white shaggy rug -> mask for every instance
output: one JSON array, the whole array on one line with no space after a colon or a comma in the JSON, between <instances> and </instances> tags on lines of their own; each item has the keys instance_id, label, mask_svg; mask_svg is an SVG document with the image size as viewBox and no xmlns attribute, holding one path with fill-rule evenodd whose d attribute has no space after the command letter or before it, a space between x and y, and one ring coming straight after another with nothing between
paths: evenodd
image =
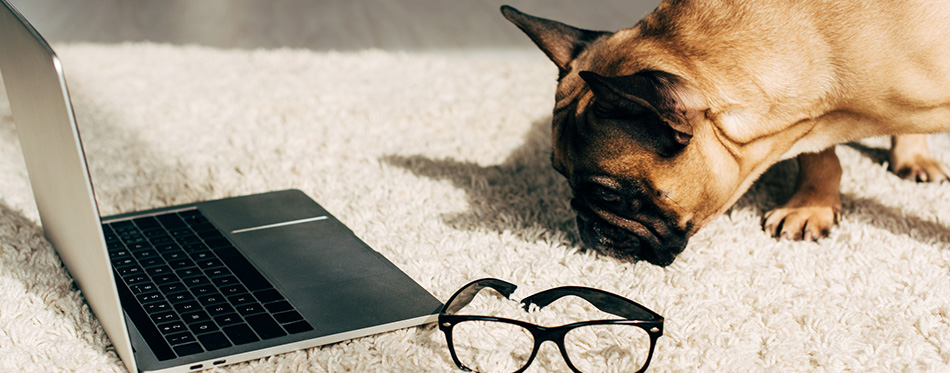
<instances>
[{"instance_id":1,"label":"white shaggy rug","mask_svg":"<svg viewBox=\"0 0 950 373\"><path fill-rule=\"evenodd\" d=\"M698 233L674 264L664 269L645 263L624 263L581 250L563 179L550 168L548 133L556 70L539 52L491 52L472 57L464 54L401 54L376 51L341 53L288 50L232 51L145 44L121 45L59 45L103 214L287 188L299 188L320 202L370 244L444 302L461 285L480 277L496 277L520 285L515 299L559 285L587 285L630 297L667 318L651 367L653 371L950 371L950 185L925 185L901 180L886 171L885 138L842 146L844 219L829 238L814 242L779 241L766 236L759 227L762 214L788 197L796 166L788 161L772 169L729 212ZM0 371L123 371L109 341L42 235L5 95L0 97ZM412 328L221 368L232 371L326 371L439 372L455 370L441 333L433 327ZM563 301L535 314L522 313L515 302L488 297L470 307L470 312L508 316L554 324L602 316L580 301ZM533 371L566 371L554 345L544 345L547 356L534 363ZM933 135L930 146L942 161L950 163L950 136Z\"/></svg>"}]
</instances>

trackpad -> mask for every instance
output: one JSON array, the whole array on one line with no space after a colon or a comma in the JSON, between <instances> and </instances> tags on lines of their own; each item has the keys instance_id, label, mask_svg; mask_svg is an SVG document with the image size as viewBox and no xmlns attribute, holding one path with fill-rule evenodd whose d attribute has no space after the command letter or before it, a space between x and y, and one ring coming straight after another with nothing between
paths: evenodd
<instances>
[{"instance_id":1,"label":"trackpad","mask_svg":"<svg viewBox=\"0 0 950 373\"><path fill-rule=\"evenodd\" d=\"M381 255L366 245L341 223L330 217L328 219L231 234L231 238L252 263L256 264L266 277L281 288L288 289L296 289L362 277L392 268L392 264L381 258Z\"/></svg>"}]
</instances>

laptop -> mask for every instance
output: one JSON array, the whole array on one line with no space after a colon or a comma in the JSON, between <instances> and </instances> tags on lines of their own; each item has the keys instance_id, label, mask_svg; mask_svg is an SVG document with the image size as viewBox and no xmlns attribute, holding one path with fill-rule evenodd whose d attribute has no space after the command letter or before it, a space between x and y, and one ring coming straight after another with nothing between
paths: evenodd
<instances>
[{"instance_id":1,"label":"laptop","mask_svg":"<svg viewBox=\"0 0 950 373\"><path fill-rule=\"evenodd\" d=\"M205 369L436 321L442 303L301 191L288 190L196 203L100 218L61 63L45 40L6 0L0 0L0 72L7 92L44 231L129 371L181 372Z\"/></svg>"}]
</instances>

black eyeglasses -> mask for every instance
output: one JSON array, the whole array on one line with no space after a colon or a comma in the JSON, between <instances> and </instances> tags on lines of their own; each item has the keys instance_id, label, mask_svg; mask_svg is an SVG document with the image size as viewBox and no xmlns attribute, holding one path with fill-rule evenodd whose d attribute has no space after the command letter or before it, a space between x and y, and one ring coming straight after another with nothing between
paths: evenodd
<instances>
[{"instance_id":1,"label":"black eyeglasses","mask_svg":"<svg viewBox=\"0 0 950 373\"><path fill-rule=\"evenodd\" d=\"M495 290L507 298L514 292L517 286L498 279L489 278L474 281L462 287L448 300L439 316L439 327L445 334L450 353L456 365L463 370L485 373L507 372L523 372L535 358L542 343L551 340L557 345L568 366L575 372L600 372L604 371L645 372L652 357L656 341L662 334L664 317L630 300L608 292L592 288L571 286L554 288L530 296L519 302L526 311L532 304L542 308L565 296L577 296L587 301L600 310L624 318L580 322L554 327L544 327L521 321L496 317L454 314L471 302L480 291L487 287Z\"/></svg>"}]
</instances>

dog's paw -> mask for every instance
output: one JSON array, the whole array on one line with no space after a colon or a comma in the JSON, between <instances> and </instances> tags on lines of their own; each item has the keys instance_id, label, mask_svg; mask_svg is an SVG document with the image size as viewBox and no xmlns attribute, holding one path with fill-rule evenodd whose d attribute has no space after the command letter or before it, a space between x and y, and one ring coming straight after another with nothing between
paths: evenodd
<instances>
[{"instance_id":1,"label":"dog's paw","mask_svg":"<svg viewBox=\"0 0 950 373\"><path fill-rule=\"evenodd\" d=\"M903 179L920 182L946 182L950 181L950 171L946 166L930 157L921 155L917 155L905 160L892 160L888 168L892 172Z\"/></svg>"},{"instance_id":2,"label":"dog's paw","mask_svg":"<svg viewBox=\"0 0 950 373\"><path fill-rule=\"evenodd\" d=\"M837 224L840 220L840 207L826 206L809 206L775 208L764 216L763 229L772 237L794 240L802 240L813 241L829 235L831 227Z\"/></svg>"}]
</instances>

